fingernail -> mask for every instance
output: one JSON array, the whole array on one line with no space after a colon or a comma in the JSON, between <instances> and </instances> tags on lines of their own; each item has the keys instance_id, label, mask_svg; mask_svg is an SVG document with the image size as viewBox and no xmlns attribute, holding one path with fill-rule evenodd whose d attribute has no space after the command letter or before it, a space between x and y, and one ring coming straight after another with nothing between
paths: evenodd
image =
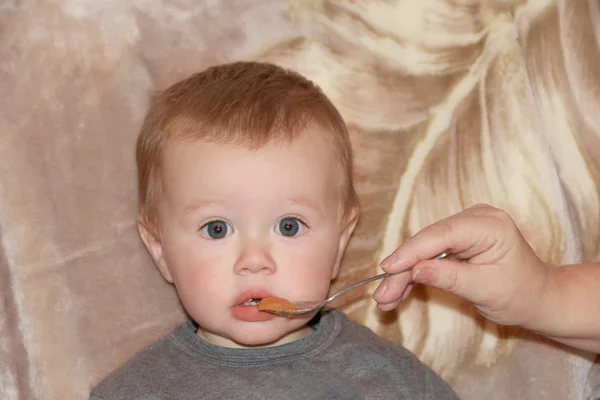
<instances>
[{"instance_id":1,"label":"fingernail","mask_svg":"<svg viewBox=\"0 0 600 400\"><path fill-rule=\"evenodd\" d=\"M396 257L395 253L393 253L387 257L380 263L380 267L387 267L391 266L394 262L396 258Z\"/></svg>"},{"instance_id":2,"label":"fingernail","mask_svg":"<svg viewBox=\"0 0 600 400\"><path fill-rule=\"evenodd\" d=\"M414 272L413 277L412 276L413 281L424 284L430 284L435 282L436 278L436 272L434 269L427 267L422 267Z\"/></svg>"},{"instance_id":3,"label":"fingernail","mask_svg":"<svg viewBox=\"0 0 600 400\"><path fill-rule=\"evenodd\" d=\"M414 286L413 284L409 284L405 290L405 291L402 296L401 301L404 301L410 294Z\"/></svg>"},{"instance_id":4,"label":"fingernail","mask_svg":"<svg viewBox=\"0 0 600 400\"><path fill-rule=\"evenodd\" d=\"M388 289L388 283L384 281L380 286L378 289L378 295L379 297L383 297L387 291Z\"/></svg>"}]
</instances>

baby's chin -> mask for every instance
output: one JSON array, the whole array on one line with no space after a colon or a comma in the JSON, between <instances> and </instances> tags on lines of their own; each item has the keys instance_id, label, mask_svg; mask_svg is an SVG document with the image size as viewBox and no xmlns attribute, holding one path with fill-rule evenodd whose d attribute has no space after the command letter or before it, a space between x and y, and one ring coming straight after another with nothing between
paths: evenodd
<instances>
[{"instance_id":1,"label":"baby's chin","mask_svg":"<svg viewBox=\"0 0 600 400\"><path fill-rule=\"evenodd\" d=\"M236 332L231 332L226 335L212 335L208 336L199 331L199 336L212 343L219 346L237 348L256 348L277 346L296 341L301 339L311 334L312 329L304 325L293 331L283 331L276 329L263 329L256 331L247 330Z\"/></svg>"}]
</instances>

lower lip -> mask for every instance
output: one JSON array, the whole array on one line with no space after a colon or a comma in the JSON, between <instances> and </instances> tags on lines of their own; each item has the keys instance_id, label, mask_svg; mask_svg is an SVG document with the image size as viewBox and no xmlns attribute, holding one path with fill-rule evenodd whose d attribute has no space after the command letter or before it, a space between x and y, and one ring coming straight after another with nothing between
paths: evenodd
<instances>
[{"instance_id":1,"label":"lower lip","mask_svg":"<svg viewBox=\"0 0 600 400\"><path fill-rule=\"evenodd\" d=\"M232 313L233 317L239 320L247 322L256 322L267 321L275 318L275 315L265 312L259 311L257 306L241 306L239 305L232 308Z\"/></svg>"}]
</instances>

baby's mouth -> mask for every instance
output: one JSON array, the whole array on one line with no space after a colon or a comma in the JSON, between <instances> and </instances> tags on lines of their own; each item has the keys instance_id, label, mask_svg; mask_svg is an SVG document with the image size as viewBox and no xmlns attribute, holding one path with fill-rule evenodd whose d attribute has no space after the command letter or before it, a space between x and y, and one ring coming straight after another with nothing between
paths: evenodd
<instances>
[{"instance_id":1,"label":"baby's mouth","mask_svg":"<svg viewBox=\"0 0 600 400\"><path fill-rule=\"evenodd\" d=\"M250 298L250 299L240 304L240 306L257 306L259 303L261 299L262 298Z\"/></svg>"}]
</instances>

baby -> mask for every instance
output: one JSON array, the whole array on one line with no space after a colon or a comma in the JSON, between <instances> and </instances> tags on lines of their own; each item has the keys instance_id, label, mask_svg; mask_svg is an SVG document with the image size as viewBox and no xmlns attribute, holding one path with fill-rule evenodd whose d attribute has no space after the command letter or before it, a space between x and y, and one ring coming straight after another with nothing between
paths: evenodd
<instances>
[{"instance_id":1,"label":"baby","mask_svg":"<svg viewBox=\"0 0 600 400\"><path fill-rule=\"evenodd\" d=\"M200 398L289 399L456 399L456 395L441 378L404 348L378 337L371 330L347 319L342 312L331 310L300 318L285 318L258 310L257 301L270 295L292 300L325 300L359 215L358 199L352 184L352 155L347 129L341 115L317 86L298 74L267 63L239 62L212 67L172 86L153 98L137 141L140 216L138 222L141 237L164 279L173 284L186 311L193 320L180 325L168 336L140 352L92 390L91 399L196 399Z\"/></svg>"}]
</instances>

